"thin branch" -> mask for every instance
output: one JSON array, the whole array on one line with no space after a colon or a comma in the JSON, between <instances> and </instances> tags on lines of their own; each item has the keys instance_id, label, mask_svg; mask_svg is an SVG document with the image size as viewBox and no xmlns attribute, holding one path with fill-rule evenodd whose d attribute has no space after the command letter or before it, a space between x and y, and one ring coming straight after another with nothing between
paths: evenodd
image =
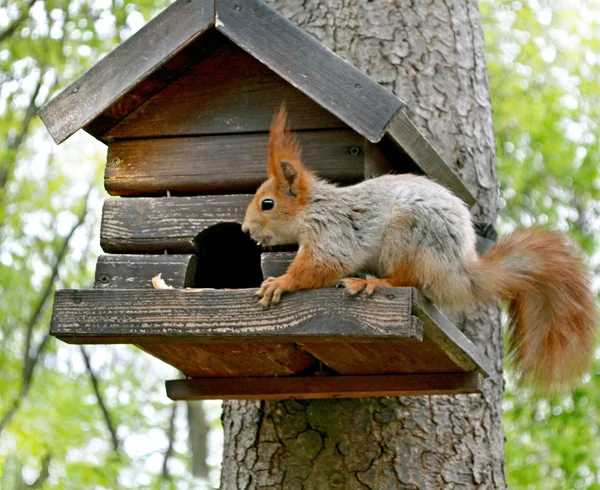
<instances>
[{"instance_id":1,"label":"thin branch","mask_svg":"<svg viewBox=\"0 0 600 490\"><path fill-rule=\"evenodd\" d=\"M92 368L89 357L84 347L80 345L80 350L92 383L92 386L102 413L106 425L111 437L114 452L119 454L120 441L119 441L116 430L109 411L104 401L99 385L98 379Z\"/></svg>"},{"instance_id":2,"label":"thin branch","mask_svg":"<svg viewBox=\"0 0 600 490\"><path fill-rule=\"evenodd\" d=\"M175 421L177 410L177 403L173 403L172 410L169 422L169 426L167 430L168 444L167 448L165 452L164 457L162 468L162 480L166 481L171 479L168 469L168 461L172 455L174 443L175 433Z\"/></svg>"},{"instance_id":3,"label":"thin branch","mask_svg":"<svg viewBox=\"0 0 600 490\"><path fill-rule=\"evenodd\" d=\"M24 366L24 379L30 379L33 366L37 360L36 355L32 351L32 340L33 330L41 314L51 295L61 265L68 252L68 246L71 239L74 234L84 222L87 215L87 206L90 194L93 189L93 183L89 188L84 200L81 212L79 213L78 218L66 237L65 237L57 254L48 280L46 286L30 319L27 325L25 346L23 358Z\"/></svg>"},{"instance_id":4,"label":"thin branch","mask_svg":"<svg viewBox=\"0 0 600 490\"><path fill-rule=\"evenodd\" d=\"M51 454L47 454L42 461L42 468L38 477L32 485L28 485L28 488L33 490L41 488L49 476L49 468L52 458Z\"/></svg>"},{"instance_id":5,"label":"thin branch","mask_svg":"<svg viewBox=\"0 0 600 490\"><path fill-rule=\"evenodd\" d=\"M188 439L191 451L192 474L195 478L208 479L209 468L206 461L207 455L207 445L206 443L209 427L206 421L206 416L203 403L202 401L186 401L187 408L188 428Z\"/></svg>"},{"instance_id":6,"label":"thin branch","mask_svg":"<svg viewBox=\"0 0 600 490\"><path fill-rule=\"evenodd\" d=\"M69 242L77 229L84 223L87 212L87 206L89 197L94 186L92 184L84 198L82 208L77 221L73 226L68 234L64 239L56 255L52 269L45 288L41 295L37 305L26 325L26 339L23 354L22 382L20 392L17 399L13 403L10 408L0 420L0 435L18 410L23 400L27 395L33 378L34 370L49 340L49 333L47 332L37 347L34 347L32 341L34 328L38 321L40 316L48 302L53 290L55 282L58 276L59 268L67 254Z\"/></svg>"},{"instance_id":7,"label":"thin branch","mask_svg":"<svg viewBox=\"0 0 600 490\"><path fill-rule=\"evenodd\" d=\"M20 130L15 137L10 140L7 145L8 153L3 164L2 168L0 168L0 189L5 187L11 170L17 159L16 155L28 132L31 123L36 114L39 107L37 106L35 101L39 94L43 83L44 73L41 69L40 72L40 76L37 83L22 121Z\"/></svg>"},{"instance_id":8,"label":"thin branch","mask_svg":"<svg viewBox=\"0 0 600 490\"><path fill-rule=\"evenodd\" d=\"M0 32L0 42L3 42L6 38L10 37L29 16L29 13L32 7L36 0L29 0L29 2L25 5L25 9L21 13L18 18L13 21L4 31Z\"/></svg>"}]
</instances>

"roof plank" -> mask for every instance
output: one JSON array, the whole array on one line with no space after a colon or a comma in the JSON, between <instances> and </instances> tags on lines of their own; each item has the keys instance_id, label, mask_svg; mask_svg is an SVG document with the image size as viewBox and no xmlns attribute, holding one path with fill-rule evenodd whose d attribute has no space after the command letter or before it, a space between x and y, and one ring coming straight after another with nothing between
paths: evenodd
<instances>
[{"instance_id":1,"label":"roof plank","mask_svg":"<svg viewBox=\"0 0 600 490\"><path fill-rule=\"evenodd\" d=\"M377 142L382 138L389 123L404 104L400 99L339 56L260 0L216 0L215 26L218 30L290 83L372 142Z\"/></svg>"},{"instance_id":2,"label":"roof plank","mask_svg":"<svg viewBox=\"0 0 600 490\"><path fill-rule=\"evenodd\" d=\"M135 86L214 24L214 6L212 1L202 0L177 0L137 33L131 37L104 58L40 109L39 114L56 143L61 143L80 128L84 126Z\"/></svg>"}]
</instances>

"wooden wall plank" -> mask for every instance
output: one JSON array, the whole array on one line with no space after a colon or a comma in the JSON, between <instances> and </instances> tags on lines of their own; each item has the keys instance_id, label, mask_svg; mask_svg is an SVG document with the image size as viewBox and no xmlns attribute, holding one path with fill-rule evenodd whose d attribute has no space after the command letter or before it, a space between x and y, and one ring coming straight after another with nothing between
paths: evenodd
<instances>
[{"instance_id":1,"label":"wooden wall plank","mask_svg":"<svg viewBox=\"0 0 600 490\"><path fill-rule=\"evenodd\" d=\"M362 376L325 376L269 378L195 379L166 381L167 395L174 400L235 399L273 400L283 399L352 398L361 397L447 395L474 393L481 393L483 381L477 372L463 373Z\"/></svg>"},{"instance_id":2,"label":"wooden wall plank","mask_svg":"<svg viewBox=\"0 0 600 490\"><path fill-rule=\"evenodd\" d=\"M407 288L397 288L377 291L371 298L351 297L339 288L300 291L285 297L279 306L263 310L257 303L253 295L257 289L216 290L212 289L154 290L64 290L56 292L51 328L52 334L66 341L76 343L113 343L186 342L224 341L228 338L236 342L265 339L278 343L303 340L322 341L339 341L343 339L419 339L421 334L410 320L411 290Z\"/></svg>"},{"instance_id":3,"label":"wooden wall plank","mask_svg":"<svg viewBox=\"0 0 600 490\"><path fill-rule=\"evenodd\" d=\"M222 344L214 343L207 345L180 343L156 343L138 344L137 347L175 367L187 375L195 377L278 376L289 376L318 366L318 361L306 352L290 344L245 342Z\"/></svg>"},{"instance_id":4,"label":"wooden wall plank","mask_svg":"<svg viewBox=\"0 0 600 490\"><path fill-rule=\"evenodd\" d=\"M162 253L165 249L171 253L194 253L197 249L196 237L202 232L213 226L223 223L242 223L245 211L252 197L252 195L234 195L181 197L107 199L104 203L101 230L101 246L106 253Z\"/></svg>"},{"instance_id":5,"label":"wooden wall plank","mask_svg":"<svg viewBox=\"0 0 600 490\"><path fill-rule=\"evenodd\" d=\"M145 102L107 132L106 137L123 139L130 138L145 138L161 136L263 132L268 132L274 114L283 100L286 104L292 129L297 130L331 128L347 128L346 124L321 107L253 57L223 36L220 46L205 57L187 73Z\"/></svg>"},{"instance_id":6,"label":"wooden wall plank","mask_svg":"<svg viewBox=\"0 0 600 490\"><path fill-rule=\"evenodd\" d=\"M380 140L392 118L403 105L402 101L305 32L260 0L216 0L215 4L217 29L323 107L332 113L372 142Z\"/></svg>"},{"instance_id":7,"label":"wooden wall plank","mask_svg":"<svg viewBox=\"0 0 600 490\"><path fill-rule=\"evenodd\" d=\"M94 288L126 289L138 289L142 288L149 289L153 288L152 278L160 273L167 284L175 288L193 287L195 278L197 259L195 255L101 255L98 259L96 267Z\"/></svg>"},{"instance_id":8,"label":"wooden wall plank","mask_svg":"<svg viewBox=\"0 0 600 490\"><path fill-rule=\"evenodd\" d=\"M133 87L213 25L214 21L214 3L204 0L178 0L138 32L105 57L40 109L39 114L55 141L59 143L88 123Z\"/></svg>"},{"instance_id":9,"label":"wooden wall plank","mask_svg":"<svg viewBox=\"0 0 600 490\"><path fill-rule=\"evenodd\" d=\"M145 195L163 193L167 190L180 194L192 193L253 192L266 178L266 170L268 146L268 133L245 135L226 135L198 137L121 140L112 143L108 150L108 161L105 174L105 187L110 194L123 195ZM298 133L303 150L303 161L309 169L330 180L347 184L361 181L363 177L363 154L364 138L352 130L332 130L328 131L311 131Z\"/></svg>"},{"instance_id":10,"label":"wooden wall plank","mask_svg":"<svg viewBox=\"0 0 600 490\"><path fill-rule=\"evenodd\" d=\"M263 278L273 277L277 277L285 273L289 265L296 255L296 252L267 252L261 254L261 267L263 275Z\"/></svg>"}]
</instances>

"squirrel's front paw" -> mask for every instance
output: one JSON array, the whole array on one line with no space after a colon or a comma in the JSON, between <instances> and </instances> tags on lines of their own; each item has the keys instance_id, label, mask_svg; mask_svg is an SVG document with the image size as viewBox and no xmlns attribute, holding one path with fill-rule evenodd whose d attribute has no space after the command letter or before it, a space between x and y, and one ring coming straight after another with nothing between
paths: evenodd
<instances>
[{"instance_id":1,"label":"squirrel's front paw","mask_svg":"<svg viewBox=\"0 0 600 490\"><path fill-rule=\"evenodd\" d=\"M259 304L266 308L270 305L276 305L280 302L281 296L283 292L289 291L286 275L275 278L276 277L270 277L263 281L259 290L254 294L260 299Z\"/></svg>"}]
</instances>

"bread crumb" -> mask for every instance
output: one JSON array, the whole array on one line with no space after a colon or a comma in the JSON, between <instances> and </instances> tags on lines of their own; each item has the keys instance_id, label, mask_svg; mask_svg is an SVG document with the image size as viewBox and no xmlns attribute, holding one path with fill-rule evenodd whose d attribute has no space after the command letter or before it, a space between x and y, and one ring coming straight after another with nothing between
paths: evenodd
<instances>
[{"instance_id":1,"label":"bread crumb","mask_svg":"<svg viewBox=\"0 0 600 490\"><path fill-rule=\"evenodd\" d=\"M162 273L157 274L159 275L153 277L152 280L152 284L155 289L174 289L174 288L166 283L162 277Z\"/></svg>"}]
</instances>

